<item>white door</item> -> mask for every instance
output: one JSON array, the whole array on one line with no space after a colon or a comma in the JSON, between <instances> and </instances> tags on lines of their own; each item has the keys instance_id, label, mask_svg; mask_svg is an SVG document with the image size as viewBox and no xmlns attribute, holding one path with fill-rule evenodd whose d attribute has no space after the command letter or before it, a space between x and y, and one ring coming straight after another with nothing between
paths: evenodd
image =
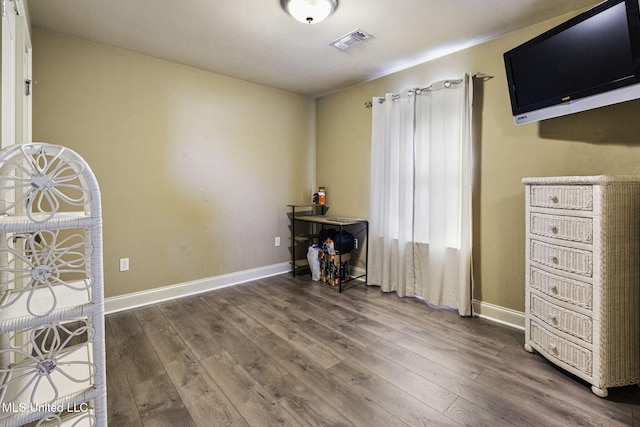
<instances>
[{"instance_id":1,"label":"white door","mask_svg":"<svg viewBox=\"0 0 640 427\"><path fill-rule=\"evenodd\" d=\"M2 0L1 32L2 36L1 47L2 51L1 58L2 63L0 104L1 112L0 117L2 130L0 134L0 147L5 147L18 143L31 142L31 93L33 84L31 82L31 63L32 53L31 42L23 0Z\"/></svg>"},{"instance_id":2,"label":"white door","mask_svg":"<svg viewBox=\"0 0 640 427\"><path fill-rule=\"evenodd\" d=\"M1 0L1 17L0 23L1 39L0 45L1 51L0 59L2 66L0 89L0 148L6 148L10 145L31 142L31 119L32 115L31 102L31 62L32 54L30 37L23 0ZM16 260L11 260L8 251L2 251L0 258L0 267L4 267ZM8 358L8 352L0 356L0 368L17 361ZM9 338L7 334L0 334L0 348L7 348ZM0 247L7 245L7 235L3 233L0 237ZM5 284L8 273L4 272L0 275L0 281ZM3 293L0 289L0 301ZM2 199L8 196L3 194ZM19 341L18 337L13 339Z\"/></svg>"}]
</instances>

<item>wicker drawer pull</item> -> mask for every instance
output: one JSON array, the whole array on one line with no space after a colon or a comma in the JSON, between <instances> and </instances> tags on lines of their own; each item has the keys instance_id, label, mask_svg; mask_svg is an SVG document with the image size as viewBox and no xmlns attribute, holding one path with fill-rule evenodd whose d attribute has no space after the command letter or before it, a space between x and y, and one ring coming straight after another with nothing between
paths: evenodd
<instances>
[{"instance_id":1,"label":"wicker drawer pull","mask_svg":"<svg viewBox=\"0 0 640 427\"><path fill-rule=\"evenodd\" d=\"M549 197L551 198L550 199L552 203L558 203L558 197L554 195L553 195Z\"/></svg>"},{"instance_id":2,"label":"wicker drawer pull","mask_svg":"<svg viewBox=\"0 0 640 427\"><path fill-rule=\"evenodd\" d=\"M552 324L556 325L558 324L558 320L556 316L554 315L550 315L549 317L550 321Z\"/></svg>"},{"instance_id":3,"label":"wicker drawer pull","mask_svg":"<svg viewBox=\"0 0 640 427\"><path fill-rule=\"evenodd\" d=\"M552 226L551 229L550 229L553 234L557 234L558 232L558 228L556 226Z\"/></svg>"},{"instance_id":4,"label":"wicker drawer pull","mask_svg":"<svg viewBox=\"0 0 640 427\"><path fill-rule=\"evenodd\" d=\"M559 259L555 256L552 256L551 258L551 262L554 264L558 264L559 263Z\"/></svg>"}]
</instances>

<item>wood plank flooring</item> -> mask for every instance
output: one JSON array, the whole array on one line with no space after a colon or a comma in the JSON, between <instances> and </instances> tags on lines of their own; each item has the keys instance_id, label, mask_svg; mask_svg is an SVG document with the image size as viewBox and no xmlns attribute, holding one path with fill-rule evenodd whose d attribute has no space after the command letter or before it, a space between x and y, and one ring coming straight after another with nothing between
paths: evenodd
<instances>
[{"instance_id":1,"label":"wood plank flooring","mask_svg":"<svg viewBox=\"0 0 640 427\"><path fill-rule=\"evenodd\" d=\"M434 309L417 300L379 292L379 288L360 285L339 294L337 290L303 276L282 275L107 316L107 368L109 425L114 427L155 426L387 426L640 426L640 388L634 386L612 389L607 399L601 399L592 394L588 385L523 349L524 332L478 318L462 318L452 311Z\"/></svg>"}]
</instances>

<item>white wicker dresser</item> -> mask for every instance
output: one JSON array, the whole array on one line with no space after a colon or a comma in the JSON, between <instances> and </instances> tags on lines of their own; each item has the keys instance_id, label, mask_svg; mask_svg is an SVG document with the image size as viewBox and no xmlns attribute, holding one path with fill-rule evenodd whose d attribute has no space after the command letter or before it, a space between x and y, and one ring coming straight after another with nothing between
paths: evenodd
<instances>
[{"instance_id":1,"label":"white wicker dresser","mask_svg":"<svg viewBox=\"0 0 640 427\"><path fill-rule=\"evenodd\" d=\"M526 296L525 347L528 352L536 351L555 364L590 383L595 394L605 398L610 387L640 384L640 176L575 176L564 177L525 178L526 198Z\"/></svg>"}]
</instances>

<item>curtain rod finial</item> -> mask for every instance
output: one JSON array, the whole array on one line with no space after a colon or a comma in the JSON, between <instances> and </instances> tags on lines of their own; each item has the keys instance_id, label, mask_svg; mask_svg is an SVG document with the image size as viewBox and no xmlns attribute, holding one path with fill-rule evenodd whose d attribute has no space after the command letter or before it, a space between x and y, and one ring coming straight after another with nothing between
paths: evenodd
<instances>
[{"instance_id":1,"label":"curtain rod finial","mask_svg":"<svg viewBox=\"0 0 640 427\"><path fill-rule=\"evenodd\" d=\"M474 76L471 77L479 79L486 81L495 77L482 72L478 72L472 75Z\"/></svg>"}]
</instances>

